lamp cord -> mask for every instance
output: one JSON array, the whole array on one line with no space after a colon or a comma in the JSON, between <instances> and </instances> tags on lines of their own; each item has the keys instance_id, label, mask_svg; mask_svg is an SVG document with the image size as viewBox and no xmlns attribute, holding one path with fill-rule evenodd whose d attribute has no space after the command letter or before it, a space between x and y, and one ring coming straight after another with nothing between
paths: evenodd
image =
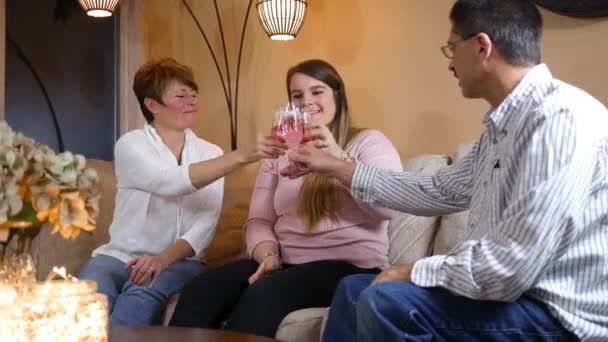
<instances>
[{"instance_id":1,"label":"lamp cord","mask_svg":"<svg viewBox=\"0 0 608 342\"><path fill-rule=\"evenodd\" d=\"M235 141L234 145L236 146L236 139L238 131L238 98L239 88L240 70L242 53L246 28L250 11L253 1L254 0L250 0L247 8L241 34L238 56L237 63L235 86L234 112L234 127L233 136L235 137Z\"/></svg>"},{"instance_id":2,"label":"lamp cord","mask_svg":"<svg viewBox=\"0 0 608 342\"><path fill-rule=\"evenodd\" d=\"M63 152L65 151L63 139L55 110L53 106L48 93L39 75L31 62L27 57L23 51L16 42L11 36L7 34L6 36L6 40L9 44L9 45L15 49L17 55L26 66L29 70L34 78L38 86L42 92L46 103L50 111L56 135L57 136L59 152Z\"/></svg>"},{"instance_id":3,"label":"lamp cord","mask_svg":"<svg viewBox=\"0 0 608 342\"><path fill-rule=\"evenodd\" d=\"M182 0L182 2L188 11L202 35L205 42L211 55L219 77L221 83L225 98L227 106L229 110L230 123L231 131L234 126L232 116L232 107L231 102L223 75L215 54L210 44L206 34L200 23L194 14L192 10L186 1L187 0ZM232 144L232 150L236 149L235 144ZM231 143L233 139L234 140L231 133Z\"/></svg>"},{"instance_id":4,"label":"lamp cord","mask_svg":"<svg viewBox=\"0 0 608 342\"><path fill-rule=\"evenodd\" d=\"M231 149L233 150L237 149L238 126L238 96L239 88L240 70L245 33L250 11L253 1L251 0L249 2L245 16L242 29L238 54L236 76L235 83L234 102L232 95L232 87L230 75L230 71L223 28L218 6L216 0L214 0L214 6L219 27L222 47L224 55L224 61L226 77L225 80L215 53L209 42L206 34L200 23L194 14L191 8L185 0L181 0L202 35L208 49L210 53L220 79L225 98L229 116Z\"/></svg>"}]
</instances>

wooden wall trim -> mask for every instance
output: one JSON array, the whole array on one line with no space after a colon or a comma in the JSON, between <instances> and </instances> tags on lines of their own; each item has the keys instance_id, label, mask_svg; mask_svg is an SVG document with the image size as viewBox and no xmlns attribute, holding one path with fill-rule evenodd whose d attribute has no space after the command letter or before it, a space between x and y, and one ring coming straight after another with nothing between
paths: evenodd
<instances>
[{"instance_id":1,"label":"wooden wall trim","mask_svg":"<svg viewBox=\"0 0 608 342\"><path fill-rule=\"evenodd\" d=\"M6 29L6 0L0 0L0 120L4 120L5 114L5 75L6 47L5 43Z\"/></svg>"},{"instance_id":2,"label":"wooden wall trim","mask_svg":"<svg viewBox=\"0 0 608 342\"><path fill-rule=\"evenodd\" d=\"M119 126L118 135L120 136L127 132L137 128L143 127L145 121L140 111L138 103L132 91L132 84L134 75L141 62L141 40L139 32L140 19L139 17L141 13L137 1L126 1L121 4L119 12L119 54L118 99L119 103L118 116L118 122Z\"/></svg>"}]
</instances>

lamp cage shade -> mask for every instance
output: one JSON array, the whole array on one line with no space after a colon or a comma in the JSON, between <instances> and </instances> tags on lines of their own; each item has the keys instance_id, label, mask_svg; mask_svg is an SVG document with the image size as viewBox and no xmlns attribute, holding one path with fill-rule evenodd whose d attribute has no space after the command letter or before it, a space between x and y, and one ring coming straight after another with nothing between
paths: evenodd
<instances>
[{"instance_id":1,"label":"lamp cage shade","mask_svg":"<svg viewBox=\"0 0 608 342\"><path fill-rule=\"evenodd\" d=\"M295 38L304 22L307 5L306 0L258 0L256 5L261 25L270 38L274 40L291 40Z\"/></svg>"},{"instance_id":2,"label":"lamp cage shade","mask_svg":"<svg viewBox=\"0 0 608 342\"><path fill-rule=\"evenodd\" d=\"M118 5L121 0L78 0L81 6L86 12L89 16L98 17L108 17L112 15Z\"/></svg>"}]
</instances>

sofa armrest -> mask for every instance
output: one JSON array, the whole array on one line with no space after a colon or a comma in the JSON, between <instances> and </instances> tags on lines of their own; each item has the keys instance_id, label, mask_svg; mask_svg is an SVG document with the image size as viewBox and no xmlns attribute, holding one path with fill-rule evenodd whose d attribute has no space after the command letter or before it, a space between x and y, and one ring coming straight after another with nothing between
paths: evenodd
<instances>
[{"instance_id":1,"label":"sofa armrest","mask_svg":"<svg viewBox=\"0 0 608 342\"><path fill-rule=\"evenodd\" d=\"M278 328L275 337L276 339L287 342L316 342L320 341L322 330L328 314L329 308L325 307L326 308L311 308L298 310L290 313L283 319Z\"/></svg>"}]
</instances>

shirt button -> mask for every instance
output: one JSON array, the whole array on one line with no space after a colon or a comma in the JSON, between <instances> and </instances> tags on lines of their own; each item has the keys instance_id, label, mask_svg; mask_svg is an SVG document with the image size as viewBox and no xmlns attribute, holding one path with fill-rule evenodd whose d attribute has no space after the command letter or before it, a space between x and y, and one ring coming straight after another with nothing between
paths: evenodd
<instances>
[{"instance_id":1,"label":"shirt button","mask_svg":"<svg viewBox=\"0 0 608 342\"><path fill-rule=\"evenodd\" d=\"M469 225L470 228L473 228L474 227L474 223L471 222Z\"/></svg>"}]
</instances>

